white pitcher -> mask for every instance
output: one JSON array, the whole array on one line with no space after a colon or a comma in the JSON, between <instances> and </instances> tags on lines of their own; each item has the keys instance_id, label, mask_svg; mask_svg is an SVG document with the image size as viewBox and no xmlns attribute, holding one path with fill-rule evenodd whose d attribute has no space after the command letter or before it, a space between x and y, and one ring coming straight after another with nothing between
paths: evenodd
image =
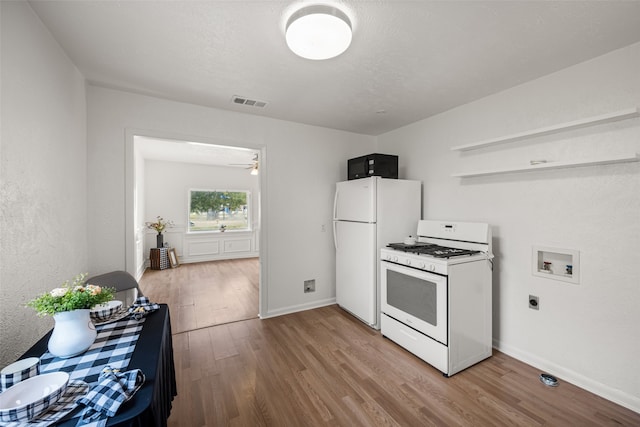
<instances>
[{"instance_id":1,"label":"white pitcher","mask_svg":"<svg viewBox=\"0 0 640 427\"><path fill-rule=\"evenodd\" d=\"M55 325L51 336L48 343L48 351L55 356L62 358L67 358L75 356L84 352L93 344L97 335L96 329L90 318L90 309L79 309L54 314Z\"/></svg>"}]
</instances>

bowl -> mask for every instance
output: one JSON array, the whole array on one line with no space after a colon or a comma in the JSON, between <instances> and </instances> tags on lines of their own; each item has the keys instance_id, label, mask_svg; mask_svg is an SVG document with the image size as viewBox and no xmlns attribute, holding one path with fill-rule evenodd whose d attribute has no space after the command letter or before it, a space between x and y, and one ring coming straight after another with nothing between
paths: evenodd
<instances>
[{"instance_id":1,"label":"bowl","mask_svg":"<svg viewBox=\"0 0 640 427\"><path fill-rule=\"evenodd\" d=\"M12 386L20 382L37 375L40 373L40 359L36 357L30 357L32 358L21 359L7 366L0 371L0 393Z\"/></svg>"},{"instance_id":2,"label":"bowl","mask_svg":"<svg viewBox=\"0 0 640 427\"><path fill-rule=\"evenodd\" d=\"M51 373L41 374L18 383L0 394L0 421L5 422L10 422L19 421L23 422L32 420L44 412L51 406L55 404L66 391L69 380L69 374L65 372L53 372Z\"/></svg>"},{"instance_id":3,"label":"bowl","mask_svg":"<svg viewBox=\"0 0 640 427\"><path fill-rule=\"evenodd\" d=\"M107 320L112 316L119 311L122 306L122 302L117 300L112 300L105 303L94 306L90 311L90 316L93 320L98 321L103 321Z\"/></svg>"}]
</instances>

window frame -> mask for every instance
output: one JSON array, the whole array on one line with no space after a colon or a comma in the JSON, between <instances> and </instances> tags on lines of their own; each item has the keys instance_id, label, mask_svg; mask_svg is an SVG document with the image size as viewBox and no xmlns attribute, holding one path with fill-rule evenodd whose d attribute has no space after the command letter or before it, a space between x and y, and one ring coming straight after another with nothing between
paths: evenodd
<instances>
[{"instance_id":1,"label":"window frame","mask_svg":"<svg viewBox=\"0 0 640 427\"><path fill-rule=\"evenodd\" d=\"M252 203L252 191L248 189L228 189L220 190L222 189L199 188L189 188L187 192L187 221L186 234L199 235L213 233L244 233L253 231L252 222L253 213L252 212L253 208ZM230 193L245 193L247 200L247 228L243 229L229 229L224 232L218 229L206 230L191 230L190 220L192 192L207 192Z\"/></svg>"}]
</instances>

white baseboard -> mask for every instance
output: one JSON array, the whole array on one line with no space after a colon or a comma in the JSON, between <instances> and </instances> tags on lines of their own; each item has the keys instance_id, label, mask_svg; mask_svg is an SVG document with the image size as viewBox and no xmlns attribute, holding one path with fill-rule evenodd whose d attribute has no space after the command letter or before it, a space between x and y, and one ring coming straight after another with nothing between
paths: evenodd
<instances>
[{"instance_id":1,"label":"white baseboard","mask_svg":"<svg viewBox=\"0 0 640 427\"><path fill-rule=\"evenodd\" d=\"M262 314L260 317L261 319L265 319L293 313L322 307L334 304L336 303L335 297L331 298L322 300L314 301L308 303L285 307L274 310L269 310L266 314Z\"/></svg>"},{"instance_id":2,"label":"white baseboard","mask_svg":"<svg viewBox=\"0 0 640 427\"><path fill-rule=\"evenodd\" d=\"M235 259L246 258L255 258L259 257L259 252L241 252L239 253L227 253L219 255L196 256L186 257L181 255L177 258L181 264L185 264L194 263L214 261L221 260Z\"/></svg>"},{"instance_id":3,"label":"white baseboard","mask_svg":"<svg viewBox=\"0 0 640 427\"><path fill-rule=\"evenodd\" d=\"M217 256L205 256L186 258L182 256L178 255L178 260L180 264L198 263L203 262L216 261L234 259L255 258L259 258L259 252L248 252L250 253L228 254ZM146 258L140 274L140 278L145 270L151 266L149 258Z\"/></svg>"},{"instance_id":4,"label":"white baseboard","mask_svg":"<svg viewBox=\"0 0 640 427\"><path fill-rule=\"evenodd\" d=\"M148 261L138 267L138 271L135 272L135 280L139 282L143 275L146 269L146 268L150 266L150 264Z\"/></svg>"},{"instance_id":5,"label":"white baseboard","mask_svg":"<svg viewBox=\"0 0 640 427\"><path fill-rule=\"evenodd\" d=\"M640 413L640 398L618 390L587 377L568 368L538 357L522 350L499 342L500 341L494 340L492 345L499 351L527 364L539 369L543 372L548 373L579 387L631 410Z\"/></svg>"}]
</instances>

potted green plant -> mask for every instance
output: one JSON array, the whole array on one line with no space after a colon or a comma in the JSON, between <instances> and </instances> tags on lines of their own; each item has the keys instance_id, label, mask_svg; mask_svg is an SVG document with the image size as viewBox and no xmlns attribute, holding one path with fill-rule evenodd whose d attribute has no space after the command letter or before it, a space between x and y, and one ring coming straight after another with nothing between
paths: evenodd
<instances>
[{"instance_id":1,"label":"potted green plant","mask_svg":"<svg viewBox=\"0 0 640 427\"><path fill-rule=\"evenodd\" d=\"M72 282L66 281L59 287L40 295L26 304L35 310L39 316L52 315L55 321L54 329L48 344L49 351L55 356L65 358L74 356L87 350L95 340L97 334L94 326L90 318L90 309L97 305L102 304L113 299L114 289L84 283L87 273L76 275Z\"/></svg>"}]
</instances>

